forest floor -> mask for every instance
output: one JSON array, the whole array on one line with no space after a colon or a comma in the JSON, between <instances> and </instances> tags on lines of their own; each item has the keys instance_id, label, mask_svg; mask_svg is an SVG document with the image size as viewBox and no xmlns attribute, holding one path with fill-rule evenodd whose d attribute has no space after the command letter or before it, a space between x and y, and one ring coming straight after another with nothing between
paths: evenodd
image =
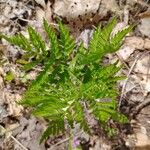
<instances>
[{"instance_id":1,"label":"forest floor","mask_svg":"<svg viewBox=\"0 0 150 150\"><path fill-rule=\"evenodd\" d=\"M118 59L123 66L121 71L127 78L119 82L118 86L120 93L118 100L120 110L130 118L130 125L123 127L119 137L114 142L113 149L109 144L102 147L104 141L102 141L99 137L95 136L90 137L84 134L80 135L83 143L83 149L98 150L106 150L115 149L122 150L126 149L143 150L150 150L150 68L150 0L111 0L107 1L103 0L41 0L0 0L0 33L8 35L13 35L19 32L26 34L26 29L28 25L34 26L38 31L42 33L42 23L43 17L47 19L52 24L56 23L55 17L60 17L70 28L72 35L78 40L83 40L84 46L88 46L90 36L93 30L92 25L96 26L100 23L105 24L115 15L118 19L118 23L115 29L117 31L130 24L136 25L134 29L124 40L124 43L120 50L114 54L106 56L107 62L112 63ZM67 150L67 146L69 142L69 137L65 135L49 138L45 143L39 144L39 139L46 126L46 122L42 119L36 118L30 114L29 110L17 104L31 81L34 80L37 74L38 70L35 69L27 73L23 71L17 61L22 56L22 50L14 46L12 46L4 40L0 40L0 45L0 150Z\"/></svg>"}]
</instances>

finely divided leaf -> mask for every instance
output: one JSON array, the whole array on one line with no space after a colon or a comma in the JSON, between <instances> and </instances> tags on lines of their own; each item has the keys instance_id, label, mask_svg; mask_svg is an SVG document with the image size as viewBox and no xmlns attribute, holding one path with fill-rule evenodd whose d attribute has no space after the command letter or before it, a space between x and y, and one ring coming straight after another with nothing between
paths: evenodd
<instances>
[{"instance_id":1,"label":"finely divided leaf","mask_svg":"<svg viewBox=\"0 0 150 150\"><path fill-rule=\"evenodd\" d=\"M30 39L31 42L34 47L34 50L38 52L38 53L42 53L45 54L46 52L46 47L45 43L42 38L40 34L32 27L30 27L32 26L28 27L28 31Z\"/></svg>"},{"instance_id":2,"label":"finely divided leaf","mask_svg":"<svg viewBox=\"0 0 150 150\"><path fill-rule=\"evenodd\" d=\"M59 23L60 38L59 41L61 50L64 55L64 59L66 57L68 57L75 47L75 43L74 40L70 35L68 28L60 22Z\"/></svg>"},{"instance_id":3,"label":"finely divided leaf","mask_svg":"<svg viewBox=\"0 0 150 150\"><path fill-rule=\"evenodd\" d=\"M115 121L123 123L127 121L127 118L116 110L117 106L117 102L116 100L118 93L116 83L121 77L116 75L120 68L121 67L116 67L116 64L104 66L101 59L108 53L116 52L121 46L123 38L130 32L132 28L131 26L119 32L111 38L112 31L116 24L116 20L114 17L109 24L103 28L101 26L97 27L89 44L89 48L84 48L82 43L75 49L75 41L70 35L68 28L59 21L59 32L56 33L54 29L50 26L45 19L43 25L48 38L48 44L43 40L41 35L32 27L28 27L29 36L29 40L21 34L18 34L12 37L2 36L5 39L11 43L20 47L26 51L26 56L36 58L36 60L32 61L33 65L39 63L43 64L43 71L41 71L37 77L31 84L24 95L22 100L20 103L33 108L33 115L46 118L48 121L48 127L41 138L41 142L49 137L49 135L57 135L66 131L65 126L69 128L69 129L74 128L74 124L79 124L84 131L90 133L90 122L88 122L86 111L90 112L94 119L98 120L102 128L106 131L111 132L111 128L107 122L111 119ZM29 69L33 66L28 64ZM49 45L48 49L45 45Z\"/></svg>"}]
</instances>

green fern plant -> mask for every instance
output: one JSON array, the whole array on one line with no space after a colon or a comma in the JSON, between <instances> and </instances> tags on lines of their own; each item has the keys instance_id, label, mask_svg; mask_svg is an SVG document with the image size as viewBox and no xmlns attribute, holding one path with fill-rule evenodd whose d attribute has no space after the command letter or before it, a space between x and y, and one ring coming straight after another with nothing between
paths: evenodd
<instances>
[{"instance_id":1,"label":"green fern plant","mask_svg":"<svg viewBox=\"0 0 150 150\"><path fill-rule=\"evenodd\" d=\"M29 38L28 39L20 33L14 36L10 37L2 35L3 38L12 44L18 46L24 50L27 58L32 57L35 59L27 65L31 68L35 65L42 63L44 67L43 71L36 78L29 87L22 99L21 104L33 108L33 115L46 118L49 124L41 139L41 142L50 135L56 135L66 131L67 127L74 128L74 124L80 124L80 126L86 133L91 131L85 115L85 110L84 103L86 103L88 109L104 130L111 129L108 124L109 119L122 123L127 122L127 118L122 114L117 111L117 102L116 98L118 94L116 82L122 78L115 74L121 69L115 65L117 63L103 66L102 59L106 54L116 52L122 44L122 41L126 34L131 31L132 27L130 26L119 32L113 36L111 34L113 29L117 23L114 17L108 25L102 28L101 26L97 27L89 44L88 50L85 48L81 42L79 46L76 46L75 41L70 35L68 28L60 22L58 32L55 32L53 26L52 28L45 19L43 25L48 39L48 43L44 42L40 34L36 30L31 27L28 28Z\"/></svg>"}]
</instances>

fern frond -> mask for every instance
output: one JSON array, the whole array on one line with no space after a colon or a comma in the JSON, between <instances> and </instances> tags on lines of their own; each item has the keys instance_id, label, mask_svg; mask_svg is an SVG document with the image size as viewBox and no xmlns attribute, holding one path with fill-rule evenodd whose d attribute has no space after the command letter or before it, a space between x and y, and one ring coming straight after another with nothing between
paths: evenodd
<instances>
[{"instance_id":1,"label":"fern frond","mask_svg":"<svg viewBox=\"0 0 150 150\"><path fill-rule=\"evenodd\" d=\"M110 35L113 29L117 23L116 18L114 18L109 22L111 23L108 23L102 30L101 25L97 27L94 33L93 32L93 36L90 42L89 47L90 51L92 51L96 52L99 44L101 44L101 46L106 46L104 45L108 44L108 42L110 39Z\"/></svg>"},{"instance_id":2,"label":"fern frond","mask_svg":"<svg viewBox=\"0 0 150 150\"><path fill-rule=\"evenodd\" d=\"M43 91L43 92L38 94L38 97L34 97L37 95L37 92L33 91L35 92L30 93L32 92L29 93L31 94L26 97L25 96L22 102L21 100L21 104L23 104L27 106L31 106L34 107L39 105L43 103L47 103L51 102L56 103L58 99L59 98L51 94L46 93L46 91Z\"/></svg>"},{"instance_id":3,"label":"fern frond","mask_svg":"<svg viewBox=\"0 0 150 150\"><path fill-rule=\"evenodd\" d=\"M50 122L47 128L44 132L40 140L40 143L42 143L42 141L47 139L50 135L57 135L64 132L65 130L65 126L63 118L61 119L60 119Z\"/></svg>"},{"instance_id":4,"label":"fern frond","mask_svg":"<svg viewBox=\"0 0 150 150\"><path fill-rule=\"evenodd\" d=\"M30 26L29 28L28 26L28 31L31 44L34 46L34 50L38 52L36 53L41 53L45 54L46 52L46 47L45 43L42 38L40 34L34 29Z\"/></svg>"},{"instance_id":5,"label":"fern frond","mask_svg":"<svg viewBox=\"0 0 150 150\"><path fill-rule=\"evenodd\" d=\"M89 133L91 132L86 119L85 116L85 114L83 106L82 107L83 103L82 105L79 101L76 101L74 104L73 108L74 106L73 110L74 109L73 115L72 113L75 122L78 123L79 123L80 127L81 128L85 131Z\"/></svg>"},{"instance_id":6,"label":"fern frond","mask_svg":"<svg viewBox=\"0 0 150 150\"><path fill-rule=\"evenodd\" d=\"M32 47L29 41L23 34L19 33L18 34L10 37L3 35L2 34L2 38L3 38L10 43L23 49L27 51L32 51Z\"/></svg>"},{"instance_id":7,"label":"fern frond","mask_svg":"<svg viewBox=\"0 0 150 150\"><path fill-rule=\"evenodd\" d=\"M75 47L75 43L74 40L70 35L68 28L61 23L63 22L59 22L59 26L60 36L59 42L60 44L60 48L65 57L68 57Z\"/></svg>"},{"instance_id":8,"label":"fern frond","mask_svg":"<svg viewBox=\"0 0 150 150\"><path fill-rule=\"evenodd\" d=\"M2 37L11 43L20 47L26 50L26 56L37 58L36 61L30 62L34 64L43 63L43 69L34 81L33 81L24 95L22 101L19 103L33 108L33 114L36 116L47 118L49 124L41 139L41 141L48 138L49 135L56 135L60 133L64 133L66 129L65 125L70 128L74 128L74 124L79 124L84 131L90 133L90 128L86 118L87 117L83 103L86 102L94 118L98 120L103 129L107 131L110 129L108 122L111 119L115 121L123 123L123 122L127 121L126 117L117 111L117 102L116 98L118 94L116 83L121 77L116 75L120 68L116 66L116 63L111 65L104 66L102 63L102 59L105 54L111 53L116 51L120 48L123 39L127 33L131 31L132 27L129 27L119 32L111 38L112 31L117 22L115 18L105 27L101 29L101 26L97 27L90 42L89 46L86 50L82 43L75 50L75 40L70 35L68 28L59 21L59 34L58 36L45 19L43 25L49 41L49 47L47 50L46 47L47 43L43 41L41 35L30 26L28 29L30 39L27 39L21 34L11 37L4 36ZM31 67L30 63L28 67Z\"/></svg>"},{"instance_id":9,"label":"fern frond","mask_svg":"<svg viewBox=\"0 0 150 150\"><path fill-rule=\"evenodd\" d=\"M56 101L58 102L54 104L54 102L47 102L47 101L42 104L38 105L40 106L35 107L35 111L34 109L33 113L35 116L44 117L46 118L51 116L52 114L52 116L55 115L53 116L57 115L61 115L63 113L61 109L62 108L63 108L61 104L62 103L58 103L60 101L58 100ZM51 100L52 99L48 100L51 101Z\"/></svg>"},{"instance_id":10,"label":"fern frond","mask_svg":"<svg viewBox=\"0 0 150 150\"><path fill-rule=\"evenodd\" d=\"M110 36L113 30L117 23L117 21L115 17L103 28L102 32L100 32L101 36L101 38L105 40L105 41L109 41L110 40Z\"/></svg>"},{"instance_id":11,"label":"fern frond","mask_svg":"<svg viewBox=\"0 0 150 150\"><path fill-rule=\"evenodd\" d=\"M32 69L42 61L40 60L34 60L36 61L29 62L23 66L23 69L26 71L28 71ZM33 54L32 55L33 57Z\"/></svg>"},{"instance_id":12,"label":"fern frond","mask_svg":"<svg viewBox=\"0 0 150 150\"><path fill-rule=\"evenodd\" d=\"M29 89L30 91L30 89L33 90L38 90L39 88L38 89L39 85L41 85L47 82L48 81L48 77L50 73L50 72L53 68L52 69L53 61L53 60L49 61L45 66L44 71L41 72L36 79L36 80L33 81Z\"/></svg>"},{"instance_id":13,"label":"fern frond","mask_svg":"<svg viewBox=\"0 0 150 150\"><path fill-rule=\"evenodd\" d=\"M54 57L59 58L61 55L59 51L59 45L56 33L55 33L53 28L50 26L46 20L45 19L43 25L46 33L49 40L51 51L51 52L53 56Z\"/></svg>"},{"instance_id":14,"label":"fern frond","mask_svg":"<svg viewBox=\"0 0 150 150\"><path fill-rule=\"evenodd\" d=\"M105 27L102 30L101 26L97 27L90 42L89 47L89 52L83 62L84 63L90 63L101 59L105 54L109 52L112 48L111 44L109 43L110 39L110 35L117 22L116 23L116 18L113 18L111 22Z\"/></svg>"},{"instance_id":15,"label":"fern frond","mask_svg":"<svg viewBox=\"0 0 150 150\"><path fill-rule=\"evenodd\" d=\"M108 53L116 52L120 47L122 43L122 39L131 31L133 27L131 26L130 26L114 35L114 36L112 39L110 36L113 29L116 24L116 20L114 17L111 22L107 26L102 29L101 26L98 27L95 32L94 31L93 37L90 43L89 48L89 52L84 58L82 63L84 64L84 63L88 64L96 62L96 63L100 63L99 62L103 57L105 55Z\"/></svg>"},{"instance_id":16,"label":"fern frond","mask_svg":"<svg viewBox=\"0 0 150 150\"><path fill-rule=\"evenodd\" d=\"M115 34L111 39L111 41L110 41L114 48L110 51L113 52L114 52L119 49L122 43L122 39L130 32L131 32L134 26L129 26L124 29Z\"/></svg>"}]
</instances>

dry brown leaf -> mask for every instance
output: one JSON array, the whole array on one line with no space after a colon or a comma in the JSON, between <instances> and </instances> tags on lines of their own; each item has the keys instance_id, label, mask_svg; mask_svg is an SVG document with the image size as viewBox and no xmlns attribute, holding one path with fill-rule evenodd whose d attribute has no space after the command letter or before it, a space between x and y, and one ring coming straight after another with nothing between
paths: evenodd
<instances>
[{"instance_id":1,"label":"dry brown leaf","mask_svg":"<svg viewBox=\"0 0 150 150\"><path fill-rule=\"evenodd\" d=\"M138 49L142 50L144 47L144 41L141 37L133 36L131 37L127 37L125 40L125 45L130 46L128 47L133 47L134 49Z\"/></svg>"},{"instance_id":2,"label":"dry brown leaf","mask_svg":"<svg viewBox=\"0 0 150 150\"><path fill-rule=\"evenodd\" d=\"M40 7L36 7L36 20L41 23L43 23L43 18L45 18L50 22L52 22L52 14L51 3L50 0L47 4L47 5L44 6L44 9L43 9Z\"/></svg>"},{"instance_id":3,"label":"dry brown leaf","mask_svg":"<svg viewBox=\"0 0 150 150\"><path fill-rule=\"evenodd\" d=\"M22 133L19 133L16 137L20 142L24 144L25 147L30 149L33 150L44 150L46 149L44 145L44 143L40 144L39 143L40 138L43 131L43 127L44 125L34 117L29 118L28 121L25 117L24 120L22 117L21 126L25 127L22 129L24 130L20 132ZM15 146L17 146L16 144Z\"/></svg>"},{"instance_id":4,"label":"dry brown leaf","mask_svg":"<svg viewBox=\"0 0 150 150\"><path fill-rule=\"evenodd\" d=\"M143 146L145 146L150 145L149 142L150 144L150 140L147 135L141 132L142 133L136 133L136 137L137 139L136 143L136 147L141 147L141 150Z\"/></svg>"},{"instance_id":5,"label":"dry brown leaf","mask_svg":"<svg viewBox=\"0 0 150 150\"><path fill-rule=\"evenodd\" d=\"M137 60L139 61L137 61L135 66L134 67L133 72L134 70L134 74L131 77L131 78L134 83L139 85L141 89L137 92L135 93L142 92L145 97L150 91L150 64L149 66L150 62L150 54L148 53L144 53L146 54L142 55L140 59ZM134 94L131 94L131 98L132 96ZM142 98L139 98L139 95L138 98L140 99Z\"/></svg>"},{"instance_id":6,"label":"dry brown leaf","mask_svg":"<svg viewBox=\"0 0 150 150\"><path fill-rule=\"evenodd\" d=\"M123 46L117 53L118 56L121 57L124 61L128 60L128 59L132 53L133 53L135 49L132 47L127 46Z\"/></svg>"},{"instance_id":7,"label":"dry brown leaf","mask_svg":"<svg viewBox=\"0 0 150 150\"><path fill-rule=\"evenodd\" d=\"M94 0L96 1L90 0L63 0L65 1L60 0L56 0L54 6L53 5L54 11L54 13L58 15L59 16L65 17L69 20L73 18L79 18L79 14L81 16L86 14L86 12L88 16L89 14L90 13L96 13L96 10L98 10L99 4L102 1L100 0Z\"/></svg>"},{"instance_id":8,"label":"dry brown leaf","mask_svg":"<svg viewBox=\"0 0 150 150\"><path fill-rule=\"evenodd\" d=\"M4 91L5 99L5 103L9 104L8 105L7 112L8 110L9 115L16 116L20 116L23 109L23 107L22 106L17 104L16 102L20 100L21 98L22 97L18 94L13 94L9 93L6 89L6 91Z\"/></svg>"},{"instance_id":9,"label":"dry brown leaf","mask_svg":"<svg viewBox=\"0 0 150 150\"><path fill-rule=\"evenodd\" d=\"M148 71L150 66L149 64L150 60L150 55L145 55L145 56L138 60L138 61L134 69L135 72L147 75L148 74L150 74L150 71Z\"/></svg>"},{"instance_id":10,"label":"dry brown leaf","mask_svg":"<svg viewBox=\"0 0 150 150\"><path fill-rule=\"evenodd\" d=\"M36 2L37 3L43 7L44 9L46 6L45 1L43 0L35 0Z\"/></svg>"},{"instance_id":11,"label":"dry brown leaf","mask_svg":"<svg viewBox=\"0 0 150 150\"><path fill-rule=\"evenodd\" d=\"M141 23L138 27L140 32L144 35L150 37L150 16L145 16L147 17L142 17L141 19ZM149 10L144 13L148 13L149 15L150 11L150 8Z\"/></svg>"},{"instance_id":12,"label":"dry brown leaf","mask_svg":"<svg viewBox=\"0 0 150 150\"><path fill-rule=\"evenodd\" d=\"M150 90L150 78L148 77L146 76L148 75L143 75L142 78L143 76L143 80L141 82L142 85L144 90L144 95L147 95L148 92L149 94Z\"/></svg>"},{"instance_id":13,"label":"dry brown leaf","mask_svg":"<svg viewBox=\"0 0 150 150\"><path fill-rule=\"evenodd\" d=\"M48 2L45 9L45 18L50 22L52 22L52 13L51 2L49 0Z\"/></svg>"},{"instance_id":14,"label":"dry brown leaf","mask_svg":"<svg viewBox=\"0 0 150 150\"><path fill-rule=\"evenodd\" d=\"M143 39L140 37L134 36L130 36L132 37L126 37L126 38L123 45L117 53L122 59L126 61L135 50L141 50L150 49L150 40L148 38L144 39ZM136 69L139 68L139 64L141 68L141 61L139 61L137 66ZM117 32L116 30L115 32Z\"/></svg>"},{"instance_id":15,"label":"dry brown leaf","mask_svg":"<svg viewBox=\"0 0 150 150\"><path fill-rule=\"evenodd\" d=\"M121 22L117 23L117 24L113 30L112 35L113 36L118 32L122 30L128 26L126 22Z\"/></svg>"},{"instance_id":16,"label":"dry brown leaf","mask_svg":"<svg viewBox=\"0 0 150 150\"><path fill-rule=\"evenodd\" d=\"M144 48L146 49L150 49L150 39L146 38L144 41Z\"/></svg>"},{"instance_id":17,"label":"dry brown leaf","mask_svg":"<svg viewBox=\"0 0 150 150\"><path fill-rule=\"evenodd\" d=\"M109 11L113 12L118 13L118 5L115 0L110 0L109 3L107 1L103 0L64 0L65 1L59 0L55 0L55 2L53 6L53 11L55 15L61 17L66 20L72 30L72 31L77 32L85 27L88 27L94 24L97 24L102 18L106 16Z\"/></svg>"},{"instance_id":18,"label":"dry brown leaf","mask_svg":"<svg viewBox=\"0 0 150 150\"><path fill-rule=\"evenodd\" d=\"M43 18L45 18L45 11L39 7L36 7L36 20L41 23L43 22Z\"/></svg>"}]
</instances>

